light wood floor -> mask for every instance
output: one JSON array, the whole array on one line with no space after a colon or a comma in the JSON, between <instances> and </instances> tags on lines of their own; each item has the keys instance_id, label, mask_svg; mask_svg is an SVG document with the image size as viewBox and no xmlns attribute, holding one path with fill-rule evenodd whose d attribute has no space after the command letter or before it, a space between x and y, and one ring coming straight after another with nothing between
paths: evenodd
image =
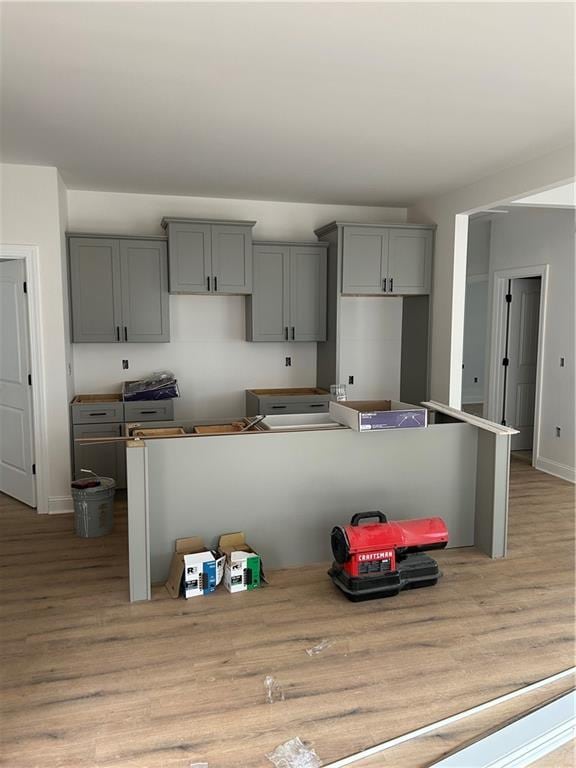
<instances>
[{"instance_id":1,"label":"light wood floor","mask_svg":"<svg viewBox=\"0 0 576 768\"><path fill-rule=\"evenodd\" d=\"M126 516L119 508L114 535L85 541L74 537L71 516L41 516L0 495L2 634L2 764L14 768L187 768L193 762L208 761L210 768L269 768L265 753L295 735L310 743L326 763L520 687L574 664L574 486L512 461L509 558L495 562L471 549L449 550L438 555L445 576L436 587L410 592L385 600L351 605L334 589L321 566L271 572L269 588L236 595L221 593L188 601L170 599L162 587L155 588L152 603L128 604ZM422 768L452 749L573 684L570 680L502 708L360 764L358 768ZM263 683L269 673L284 687L285 701L266 704ZM571 750L565 749L543 764L548 768L573 765ZM312 658L304 651L326 637L333 646Z\"/></svg>"}]
</instances>

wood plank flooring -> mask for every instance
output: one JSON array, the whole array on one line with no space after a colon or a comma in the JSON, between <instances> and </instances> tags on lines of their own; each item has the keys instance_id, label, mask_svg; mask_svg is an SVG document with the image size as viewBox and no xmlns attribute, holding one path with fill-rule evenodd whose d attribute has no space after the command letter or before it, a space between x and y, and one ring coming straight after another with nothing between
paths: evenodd
<instances>
[{"instance_id":1,"label":"wood plank flooring","mask_svg":"<svg viewBox=\"0 0 576 768\"><path fill-rule=\"evenodd\" d=\"M128 604L126 514L120 503L113 535L85 541L74 536L71 515L40 516L8 498L0 495L1 547L1 681L2 763L10 768L184 768L205 760L211 768L264 768L271 765L264 755L286 740L299 735L327 763L565 669L574 663L574 488L571 484L536 471L524 462L512 460L509 558L496 562L471 549L449 550L438 555L445 576L436 587L405 593L388 600L351 604L336 591L320 566L271 572L269 588L231 596L223 590L207 598L171 600L161 586L154 589L151 603ZM572 684L570 680L479 718L359 764L359 768L422 768L449 751ZM285 700L268 705L264 693L264 676L272 674L284 688ZM333 642L323 653L310 657L304 651L325 638ZM571 750L563 750L549 766L571 766Z\"/></svg>"}]
</instances>

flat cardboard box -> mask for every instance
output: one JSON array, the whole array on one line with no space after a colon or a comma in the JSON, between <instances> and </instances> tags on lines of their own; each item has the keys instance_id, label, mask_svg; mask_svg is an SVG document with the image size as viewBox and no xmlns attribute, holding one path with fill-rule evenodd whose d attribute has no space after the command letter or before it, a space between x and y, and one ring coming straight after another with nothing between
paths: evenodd
<instances>
[{"instance_id":1,"label":"flat cardboard box","mask_svg":"<svg viewBox=\"0 0 576 768\"><path fill-rule=\"evenodd\" d=\"M247 543L243 532L222 534L219 539L218 552L225 557L224 574L224 584L227 590L232 593L255 589L261 585L262 577L261 557Z\"/></svg>"},{"instance_id":2,"label":"flat cardboard box","mask_svg":"<svg viewBox=\"0 0 576 768\"><path fill-rule=\"evenodd\" d=\"M370 431L390 429L423 428L427 427L427 409L393 400L377 400L373 401L331 401L329 407L330 416L336 421L356 431Z\"/></svg>"},{"instance_id":3,"label":"flat cardboard box","mask_svg":"<svg viewBox=\"0 0 576 768\"><path fill-rule=\"evenodd\" d=\"M179 598L182 584L185 598L209 594L214 591L222 579L225 556L219 556L205 547L203 540L198 537L189 537L182 539L177 539L175 543L175 551L172 557L168 579L165 586L172 598Z\"/></svg>"}]
</instances>

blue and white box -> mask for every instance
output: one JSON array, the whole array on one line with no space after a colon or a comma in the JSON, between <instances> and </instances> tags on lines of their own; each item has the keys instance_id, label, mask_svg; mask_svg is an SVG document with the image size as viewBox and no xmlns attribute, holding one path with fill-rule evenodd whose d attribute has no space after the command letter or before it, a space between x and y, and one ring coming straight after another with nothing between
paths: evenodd
<instances>
[{"instance_id":1,"label":"blue and white box","mask_svg":"<svg viewBox=\"0 0 576 768\"><path fill-rule=\"evenodd\" d=\"M358 401L330 402L329 412L332 419L356 431L370 431L396 429L425 428L428 422L426 408L391 400L378 400L374 401Z\"/></svg>"}]
</instances>

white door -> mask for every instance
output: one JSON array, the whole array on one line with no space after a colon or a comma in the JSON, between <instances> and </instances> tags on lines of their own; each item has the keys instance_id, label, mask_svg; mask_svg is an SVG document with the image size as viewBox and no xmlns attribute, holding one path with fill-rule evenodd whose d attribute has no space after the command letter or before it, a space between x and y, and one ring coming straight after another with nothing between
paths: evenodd
<instances>
[{"instance_id":1,"label":"white door","mask_svg":"<svg viewBox=\"0 0 576 768\"><path fill-rule=\"evenodd\" d=\"M0 490L32 507L36 507L36 490L33 469L33 431L31 386L29 382L30 360L27 297L25 291L25 263L23 259L0 260Z\"/></svg>"},{"instance_id":2,"label":"white door","mask_svg":"<svg viewBox=\"0 0 576 768\"><path fill-rule=\"evenodd\" d=\"M509 361L506 377L506 397L504 409L506 424L519 430L519 434L512 437L512 450L531 450L533 443L538 343L540 295L540 278L518 278L510 281L512 299L510 305L507 357Z\"/></svg>"}]
</instances>

